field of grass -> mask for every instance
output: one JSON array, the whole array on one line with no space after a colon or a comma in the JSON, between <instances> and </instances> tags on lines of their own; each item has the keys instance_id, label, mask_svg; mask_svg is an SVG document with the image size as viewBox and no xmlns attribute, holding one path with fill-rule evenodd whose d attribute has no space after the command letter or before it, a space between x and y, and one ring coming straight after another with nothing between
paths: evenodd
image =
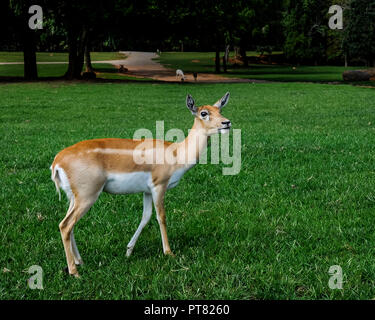
<instances>
[{"instance_id":1,"label":"field of grass","mask_svg":"<svg viewBox=\"0 0 375 320\"><path fill-rule=\"evenodd\" d=\"M106 63L93 63L93 68L97 74L97 78L106 79L128 80L147 81L153 80L148 78L137 78L118 73L114 65ZM68 66L67 64L37 64L38 72L38 76L42 81L43 78L62 77L67 70ZM23 65L0 65L0 77L24 77L24 69Z\"/></svg>"},{"instance_id":2,"label":"field of grass","mask_svg":"<svg viewBox=\"0 0 375 320\"><path fill-rule=\"evenodd\" d=\"M37 52L36 57L38 62L68 62L68 52ZM117 52L91 52L91 61L114 60L125 59L126 57L124 55ZM10 52L0 51L0 62L23 62L23 52Z\"/></svg>"},{"instance_id":3,"label":"field of grass","mask_svg":"<svg viewBox=\"0 0 375 320\"><path fill-rule=\"evenodd\" d=\"M375 199L375 103L373 90L343 85L306 84L302 83L188 85L173 84L113 83L69 83L56 81L48 83L17 83L0 85L0 125L2 145L0 153L0 248L0 299L371 299L375 297L375 242L374 221ZM222 113L231 120L234 128L242 129L242 164L240 174L233 176L222 176L223 164L198 165L185 175L178 186L167 193L166 200L168 235L175 258L163 256L159 229L155 215L140 237L131 257L126 259L126 246L139 224L142 211L142 195L118 195L102 194L97 202L75 227L75 238L85 264L79 268L81 279L71 278L62 271L66 262L58 226L67 211L65 196L60 203L48 169L54 157L60 150L81 140L105 137L131 138L136 129L147 128L155 132L155 120L165 120L165 129L182 128L186 134L194 120L185 106L186 93L192 93L198 105L213 103L229 90L232 97ZM43 290L31 290L27 288L28 268L33 265L42 266L44 273ZM343 290L333 290L328 287L331 265L341 265L343 272Z\"/></svg>"},{"instance_id":4,"label":"field of grass","mask_svg":"<svg viewBox=\"0 0 375 320\"><path fill-rule=\"evenodd\" d=\"M60 77L64 75L68 68L68 64L37 64L39 78L52 77ZM93 63L94 69L101 73L100 77L106 79L122 79L133 80L136 78L133 77L118 75L116 69L112 64L102 63L99 64ZM0 77L24 77L24 68L23 64L18 64L16 65L0 65ZM59 53L37 52L37 62L68 62L68 53ZM98 61L113 60L126 59L126 56L117 52L92 52L91 57L92 61ZM23 52L0 52L0 62L23 62Z\"/></svg>"},{"instance_id":5,"label":"field of grass","mask_svg":"<svg viewBox=\"0 0 375 320\"><path fill-rule=\"evenodd\" d=\"M68 64L37 64L38 74L38 78L51 77L60 77L64 75L68 68ZM0 77L24 77L24 64L18 64L16 65L0 65Z\"/></svg>"},{"instance_id":6,"label":"field of grass","mask_svg":"<svg viewBox=\"0 0 375 320\"><path fill-rule=\"evenodd\" d=\"M348 67L348 68L337 66L302 66L274 65L250 64L249 68L235 67L232 65L228 65L228 72L222 75L229 77L252 79L291 82L322 82L343 81L342 74L345 70L360 69L362 67ZM181 69L186 73L198 72L199 73L214 73L215 63L215 54L212 52L163 52L158 60L167 67L174 69ZM248 52L247 56L256 55L256 52ZM230 56L233 57L233 51ZM221 57L224 56L222 52Z\"/></svg>"}]
</instances>

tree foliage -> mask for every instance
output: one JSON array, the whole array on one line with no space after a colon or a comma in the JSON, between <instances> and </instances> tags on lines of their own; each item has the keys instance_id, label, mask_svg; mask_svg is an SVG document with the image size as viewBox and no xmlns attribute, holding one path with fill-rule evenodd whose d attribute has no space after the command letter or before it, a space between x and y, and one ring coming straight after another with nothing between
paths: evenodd
<instances>
[{"instance_id":1,"label":"tree foliage","mask_svg":"<svg viewBox=\"0 0 375 320\"><path fill-rule=\"evenodd\" d=\"M347 23L345 31L344 47L348 54L352 58L363 59L367 64L369 66L375 66L375 0L351 0L345 16Z\"/></svg>"},{"instance_id":2,"label":"tree foliage","mask_svg":"<svg viewBox=\"0 0 375 320\"><path fill-rule=\"evenodd\" d=\"M241 0L235 1L213 0L194 0L187 2L180 0L57 0L53 1L39 0L38 4L43 7L43 31L30 30L27 26L28 7L32 4L31 0L9 0L0 4L0 8L6 17L0 21L0 45L3 50L23 50L25 57L25 76L31 79L36 78L36 68L35 51L69 51L69 65L65 77L69 79L80 78L85 54L88 59L90 50L106 51L129 50L161 51L170 50L215 51L216 72L221 72L220 55L228 46L239 47L245 66L247 63L246 50L256 50L262 52L270 52L281 49L289 59L301 63L322 63L339 60L348 55L352 60L361 59L370 64L374 64L375 48L375 0ZM328 9L333 3L344 6L344 30L329 30L328 25Z\"/></svg>"},{"instance_id":3,"label":"tree foliage","mask_svg":"<svg viewBox=\"0 0 375 320\"><path fill-rule=\"evenodd\" d=\"M285 37L284 50L287 57L299 62L308 61L312 61L316 63L326 60L326 54L328 27L327 13L330 5L326 0L290 0L286 2L284 14L282 22Z\"/></svg>"}]
</instances>

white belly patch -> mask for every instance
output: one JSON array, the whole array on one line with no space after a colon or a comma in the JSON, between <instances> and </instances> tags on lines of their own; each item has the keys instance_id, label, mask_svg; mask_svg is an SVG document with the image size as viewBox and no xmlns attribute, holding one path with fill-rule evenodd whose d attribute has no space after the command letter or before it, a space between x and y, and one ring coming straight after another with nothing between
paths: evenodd
<instances>
[{"instance_id":1,"label":"white belly patch","mask_svg":"<svg viewBox=\"0 0 375 320\"><path fill-rule=\"evenodd\" d=\"M116 194L122 194L144 192L150 192L150 188L152 184L152 178L150 172L134 172L130 173L112 173L108 174L108 178L103 190L109 193Z\"/></svg>"},{"instance_id":2,"label":"white belly patch","mask_svg":"<svg viewBox=\"0 0 375 320\"><path fill-rule=\"evenodd\" d=\"M180 168L182 169L179 169L174 172L169 180L168 186L167 188L169 189L174 187L177 186L180 180L184 174L188 169L184 168Z\"/></svg>"}]
</instances>

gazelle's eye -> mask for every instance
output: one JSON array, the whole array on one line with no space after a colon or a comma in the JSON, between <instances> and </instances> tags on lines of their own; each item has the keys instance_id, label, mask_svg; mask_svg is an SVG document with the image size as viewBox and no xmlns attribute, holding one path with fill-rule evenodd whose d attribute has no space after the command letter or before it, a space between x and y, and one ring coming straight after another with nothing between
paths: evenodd
<instances>
[{"instance_id":1,"label":"gazelle's eye","mask_svg":"<svg viewBox=\"0 0 375 320\"><path fill-rule=\"evenodd\" d=\"M203 110L200 114L202 118L205 118L208 114L208 112L204 111Z\"/></svg>"}]
</instances>

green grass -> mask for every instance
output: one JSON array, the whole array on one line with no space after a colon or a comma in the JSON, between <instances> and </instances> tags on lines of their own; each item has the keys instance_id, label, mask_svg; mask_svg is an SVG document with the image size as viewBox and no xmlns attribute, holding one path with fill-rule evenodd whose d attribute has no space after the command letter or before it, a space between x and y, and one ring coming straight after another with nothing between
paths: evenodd
<instances>
[{"instance_id":1,"label":"green grass","mask_svg":"<svg viewBox=\"0 0 375 320\"><path fill-rule=\"evenodd\" d=\"M93 63L93 68L97 73L98 71L97 78L106 79L130 80L143 81L148 81L153 80L148 78L138 78L126 75L118 74L117 70L114 65L106 63ZM37 64L38 72L38 77L42 79L48 77L62 77L67 70L68 66L67 64ZM0 65L0 77L24 77L24 65Z\"/></svg>"},{"instance_id":2,"label":"green grass","mask_svg":"<svg viewBox=\"0 0 375 320\"><path fill-rule=\"evenodd\" d=\"M188 85L172 84L112 83L100 84L52 82L48 83L20 83L0 85L0 128L1 132L0 179L2 186L0 190L0 299L372 299L375 295L375 235L374 231L375 183L375 111L374 91L370 89L339 85L306 84L300 83ZM199 165L188 172L177 187L166 194L166 205L169 240L176 257L163 257L159 228L154 216L143 232L130 259L125 258L126 246L140 222L142 209L142 195L102 195L90 211L78 224L75 230L76 240L85 264L79 268L81 279L70 278L62 272L66 263L58 227L67 209L65 197L59 202L50 174L49 167L58 151L81 140L104 137L118 137L131 138L136 129L147 128L155 132L155 120L165 120L165 129L182 128L186 134L194 119L184 105L186 94L191 93L199 105L213 103L229 89L232 97L222 113L231 120L234 128L242 130L242 171L236 176L222 176L223 165ZM44 290L27 289L28 269L31 265L41 265L44 271ZM328 268L333 265L341 265L344 275L343 290L330 290Z\"/></svg>"},{"instance_id":3,"label":"green grass","mask_svg":"<svg viewBox=\"0 0 375 320\"><path fill-rule=\"evenodd\" d=\"M68 61L68 53L64 52L37 52L36 56L37 58L37 62L59 62ZM124 55L117 52L91 52L91 57L92 61L111 60L117 60L126 58ZM23 52L0 52L0 62L23 62Z\"/></svg>"},{"instance_id":4,"label":"green grass","mask_svg":"<svg viewBox=\"0 0 375 320\"><path fill-rule=\"evenodd\" d=\"M348 68L337 66L294 66L282 65L274 65L252 64L248 68L240 67L235 67L229 64L228 67L228 73L223 73L224 76L228 77L275 81L292 82L322 82L343 81L342 74L345 70L360 69L362 67L348 67ZM186 73L198 72L199 73L213 73L215 66L215 53L211 52L163 52L158 60L167 67L174 69L180 68ZM248 56L255 56L256 52L247 52ZM230 57L234 57L232 51ZM224 55L221 52L221 57Z\"/></svg>"},{"instance_id":5,"label":"green grass","mask_svg":"<svg viewBox=\"0 0 375 320\"><path fill-rule=\"evenodd\" d=\"M47 77L60 77L64 75L68 67L68 64L37 64L38 72L38 77L42 78ZM134 77L124 76L120 76L115 73L117 73L116 69L112 64L102 63L99 64L93 63L93 67L99 71L103 70L107 71L101 75L101 78L110 79L121 79L134 80ZM0 65L0 77L24 77L24 67L22 63L18 65ZM37 62L68 62L68 53L59 53L37 52ZM92 61L98 61L113 60L126 59L126 56L117 52L92 52L91 57ZM0 62L23 62L23 52L0 52Z\"/></svg>"},{"instance_id":6,"label":"green grass","mask_svg":"<svg viewBox=\"0 0 375 320\"><path fill-rule=\"evenodd\" d=\"M185 72L202 72L213 73L214 69L215 61L215 52L162 52L159 58L155 59L165 66L174 69L181 69ZM221 56L224 54L222 52ZM232 57L232 53L230 56ZM195 62L191 62L194 60Z\"/></svg>"},{"instance_id":7,"label":"green grass","mask_svg":"<svg viewBox=\"0 0 375 320\"><path fill-rule=\"evenodd\" d=\"M39 78L50 77L60 77L64 75L67 70L68 66L67 64L37 64L38 76ZM20 64L18 65L0 65L0 77L24 77L24 65Z\"/></svg>"}]
</instances>

